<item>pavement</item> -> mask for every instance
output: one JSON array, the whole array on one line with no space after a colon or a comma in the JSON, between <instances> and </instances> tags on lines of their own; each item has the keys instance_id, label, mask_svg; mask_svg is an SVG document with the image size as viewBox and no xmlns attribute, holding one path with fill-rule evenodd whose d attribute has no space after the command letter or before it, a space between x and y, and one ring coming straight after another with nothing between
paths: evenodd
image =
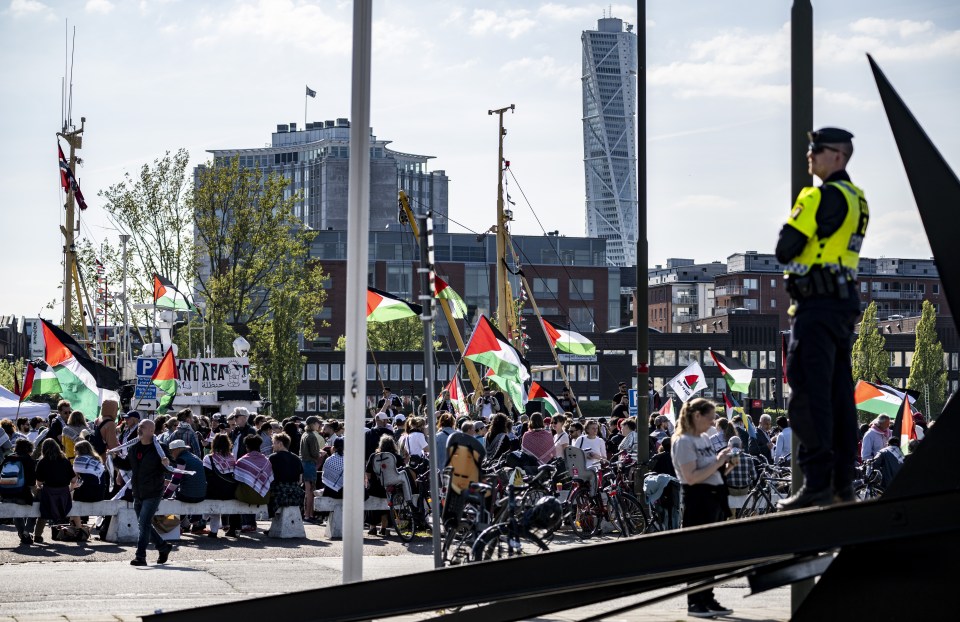
<instances>
[{"instance_id":1,"label":"pavement","mask_svg":"<svg viewBox=\"0 0 960 622\"><path fill-rule=\"evenodd\" d=\"M324 540L322 527L307 523L305 540L279 540L267 538L263 531L270 523L260 522L258 533L244 534L237 540L184 534L165 566L155 566L156 552L148 549L148 567L130 567L134 546L93 541L83 544L50 541L29 547L20 546L13 525L0 525L0 584L5 595L0 600L0 622L101 622L134 621L151 612L177 610L341 584L342 542ZM407 546L395 538L367 537L364 541L363 577L368 580L431 570L433 563L430 538L420 536ZM750 597L746 579L736 579L715 589L718 600L736 612L721 620L766 621L789 620L790 610L790 588L781 588ZM674 597L659 604L604 618L612 622L670 622L687 619L685 597ZM542 617L538 621L573 621L595 616L666 592L660 591ZM408 622L428 619L440 612L391 618ZM574 540L558 541L552 548L585 546ZM598 541L616 539L608 535Z\"/></svg>"}]
</instances>

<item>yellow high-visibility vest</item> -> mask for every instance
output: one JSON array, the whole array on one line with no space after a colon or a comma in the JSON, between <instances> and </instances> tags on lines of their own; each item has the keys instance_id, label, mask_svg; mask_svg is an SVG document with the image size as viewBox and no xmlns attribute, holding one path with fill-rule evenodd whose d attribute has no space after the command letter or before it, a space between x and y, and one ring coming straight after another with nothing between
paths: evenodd
<instances>
[{"instance_id":1,"label":"yellow high-visibility vest","mask_svg":"<svg viewBox=\"0 0 960 622\"><path fill-rule=\"evenodd\" d=\"M784 269L784 275L806 275L813 266L822 266L838 273L845 273L855 279L857 275L859 255L869 220L869 209L863 191L849 181L835 181L827 183L841 191L847 202L847 213L840 227L831 235L822 239L817 237L817 226L816 217L822 197L821 189L816 187L806 187L800 193L786 222L807 237L807 242L801 253L792 260Z\"/></svg>"}]
</instances>

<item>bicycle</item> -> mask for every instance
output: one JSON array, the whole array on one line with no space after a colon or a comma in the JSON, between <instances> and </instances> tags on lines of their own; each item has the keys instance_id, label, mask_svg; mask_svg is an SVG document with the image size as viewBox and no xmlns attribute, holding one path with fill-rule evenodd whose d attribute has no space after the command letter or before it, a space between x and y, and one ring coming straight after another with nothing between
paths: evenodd
<instances>
[{"instance_id":1,"label":"bicycle","mask_svg":"<svg viewBox=\"0 0 960 622\"><path fill-rule=\"evenodd\" d=\"M388 512L388 521L403 542L411 542L416 535L417 523L416 509L412 500L411 485L406 471L397 468L396 459L391 453L376 454L374 462L375 473L386 493Z\"/></svg>"},{"instance_id":2,"label":"bicycle","mask_svg":"<svg viewBox=\"0 0 960 622\"><path fill-rule=\"evenodd\" d=\"M519 513L520 502L519 497L528 490L528 485L517 485L512 482L522 481L522 471L515 471L511 482L506 486L508 511L506 522L491 525L480 533L472 547L472 560L477 561L514 557L549 550L545 540L562 524L562 508L560 503L555 497L549 496L541 498L534 507Z\"/></svg>"},{"instance_id":3,"label":"bicycle","mask_svg":"<svg viewBox=\"0 0 960 622\"><path fill-rule=\"evenodd\" d=\"M462 497L462 502L457 512L455 520L450 521L445 530L444 539L442 547L442 555L445 565L459 565L471 561L473 546L479 536L492 522L490 513L487 508L486 499L493 489L490 485L478 482L474 482L469 485Z\"/></svg>"},{"instance_id":4,"label":"bicycle","mask_svg":"<svg viewBox=\"0 0 960 622\"><path fill-rule=\"evenodd\" d=\"M857 501L863 501L880 497L884 491L882 484L882 475L881 471L875 468L873 459L868 459L856 468L857 472L857 476L854 480L853 485Z\"/></svg>"},{"instance_id":5,"label":"bicycle","mask_svg":"<svg viewBox=\"0 0 960 622\"><path fill-rule=\"evenodd\" d=\"M758 476L751 489L747 494L743 504L736 512L736 517L741 518L760 515L777 511L776 502L780 499L788 497L790 489L790 469L769 464L753 457L758 467ZM743 458L749 454L741 454Z\"/></svg>"}]
</instances>

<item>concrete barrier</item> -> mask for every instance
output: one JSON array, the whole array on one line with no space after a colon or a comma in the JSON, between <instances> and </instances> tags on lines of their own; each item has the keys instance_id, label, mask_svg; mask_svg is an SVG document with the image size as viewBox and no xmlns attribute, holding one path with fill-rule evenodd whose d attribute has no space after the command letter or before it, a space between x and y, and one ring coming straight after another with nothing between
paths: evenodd
<instances>
[{"instance_id":1,"label":"concrete barrier","mask_svg":"<svg viewBox=\"0 0 960 622\"><path fill-rule=\"evenodd\" d=\"M327 518L326 525L325 536L329 539L342 539L343 510L342 506L343 504L342 499L338 499L320 496L320 492L316 492L314 500L314 508L316 512L330 512L330 516ZM386 498L370 497L364 501L364 511L370 511L381 510L385 511L389 509Z\"/></svg>"}]
</instances>

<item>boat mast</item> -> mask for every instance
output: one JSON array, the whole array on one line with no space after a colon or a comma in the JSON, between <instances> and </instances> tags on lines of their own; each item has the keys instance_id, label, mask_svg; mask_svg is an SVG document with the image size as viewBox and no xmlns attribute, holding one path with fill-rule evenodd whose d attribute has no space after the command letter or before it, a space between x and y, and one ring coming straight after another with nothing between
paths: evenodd
<instances>
[{"instance_id":1,"label":"boat mast","mask_svg":"<svg viewBox=\"0 0 960 622\"><path fill-rule=\"evenodd\" d=\"M496 248L497 321L499 329L504 336L513 341L513 332L510 320L512 316L512 298L508 293L509 283L507 273L506 257L507 239L507 223L512 217L508 218L504 209L503 180L504 161L503 154L504 137L507 133L503 123L504 112L515 110L515 104L510 106L494 110L488 110L488 115L498 115L499 121L498 144L499 142L497 174L498 180L497 203Z\"/></svg>"}]
</instances>

